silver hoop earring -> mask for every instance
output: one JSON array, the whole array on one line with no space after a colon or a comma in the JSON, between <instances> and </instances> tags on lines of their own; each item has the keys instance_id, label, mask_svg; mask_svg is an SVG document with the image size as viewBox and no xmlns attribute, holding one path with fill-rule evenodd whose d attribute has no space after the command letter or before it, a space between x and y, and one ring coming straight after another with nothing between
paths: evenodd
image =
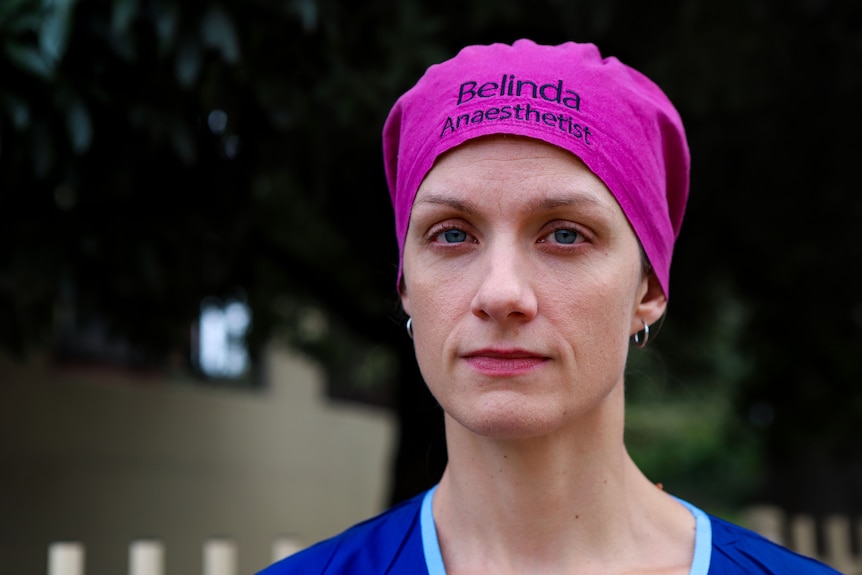
<instances>
[{"instance_id":1,"label":"silver hoop earring","mask_svg":"<svg viewBox=\"0 0 862 575\"><path fill-rule=\"evenodd\" d=\"M407 319L406 325L406 329L407 333L411 340L413 339L414 335L413 331L412 316Z\"/></svg>"},{"instance_id":2,"label":"silver hoop earring","mask_svg":"<svg viewBox=\"0 0 862 575\"><path fill-rule=\"evenodd\" d=\"M640 337L641 332L637 332L632 336L633 344L637 347L642 349L642 348L646 347L649 337L649 326L646 321L642 320L644 328L643 331L643 338Z\"/></svg>"}]
</instances>

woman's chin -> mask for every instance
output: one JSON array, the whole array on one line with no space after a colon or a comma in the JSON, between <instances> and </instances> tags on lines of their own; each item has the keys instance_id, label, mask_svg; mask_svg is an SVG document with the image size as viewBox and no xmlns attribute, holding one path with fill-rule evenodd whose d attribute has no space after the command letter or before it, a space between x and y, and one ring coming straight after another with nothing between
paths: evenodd
<instances>
[{"instance_id":1,"label":"woman's chin","mask_svg":"<svg viewBox=\"0 0 862 575\"><path fill-rule=\"evenodd\" d=\"M530 409L522 404L509 406L489 405L462 411L451 415L455 423L478 436L495 439L523 439L541 436L551 433L563 425L560 414L553 414L544 409Z\"/></svg>"}]
</instances>

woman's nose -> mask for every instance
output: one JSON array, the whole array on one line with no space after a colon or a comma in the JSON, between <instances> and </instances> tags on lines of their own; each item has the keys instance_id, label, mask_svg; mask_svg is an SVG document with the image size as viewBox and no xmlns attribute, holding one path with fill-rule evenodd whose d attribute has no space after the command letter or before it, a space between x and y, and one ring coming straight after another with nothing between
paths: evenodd
<instances>
[{"instance_id":1,"label":"woman's nose","mask_svg":"<svg viewBox=\"0 0 862 575\"><path fill-rule=\"evenodd\" d=\"M487 264L480 269L483 275L480 279L478 288L471 303L472 313L482 319L492 319L498 322L513 321L528 321L536 316L538 303L533 289L528 267L513 250L498 250L486 254Z\"/></svg>"}]
</instances>

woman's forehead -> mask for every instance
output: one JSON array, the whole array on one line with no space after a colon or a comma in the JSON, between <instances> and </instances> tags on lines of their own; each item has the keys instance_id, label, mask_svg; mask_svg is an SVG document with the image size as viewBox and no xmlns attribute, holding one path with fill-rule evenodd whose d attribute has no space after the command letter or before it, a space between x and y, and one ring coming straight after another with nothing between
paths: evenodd
<instances>
[{"instance_id":1,"label":"woman's forehead","mask_svg":"<svg viewBox=\"0 0 862 575\"><path fill-rule=\"evenodd\" d=\"M492 134L470 139L442 153L436 160L435 165L449 161L453 158L473 158L487 156L493 156L502 161L521 160L527 160L548 157L554 157L567 160L577 164L583 165L582 161L577 156L566 150L541 140L532 137L509 134Z\"/></svg>"},{"instance_id":2,"label":"woman's forehead","mask_svg":"<svg viewBox=\"0 0 862 575\"><path fill-rule=\"evenodd\" d=\"M587 168L579 158L567 151L541 141L524 137L502 136L490 136L469 141L441 155L424 180L417 193L414 204L448 204L468 212L471 204L505 200L518 202L529 212L568 206L580 206L618 210L617 201L601 180Z\"/></svg>"}]
</instances>

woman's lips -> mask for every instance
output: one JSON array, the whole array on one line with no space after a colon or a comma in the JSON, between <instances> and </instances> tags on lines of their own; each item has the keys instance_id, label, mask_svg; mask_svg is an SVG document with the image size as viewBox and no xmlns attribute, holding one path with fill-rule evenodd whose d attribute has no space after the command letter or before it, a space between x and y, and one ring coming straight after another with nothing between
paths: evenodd
<instances>
[{"instance_id":1,"label":"woman's lips","mask_svg":"<svg viewBox=\"0 0 862 575\"><path fill-rule=\"evenodd\" d=\"M535 369L544 364L549 358L536 353L520 350L502 350L484 349L464 354L464 360L476 371L486 375L503 376L520 375Z\"/></svg>"}]
</instances>

